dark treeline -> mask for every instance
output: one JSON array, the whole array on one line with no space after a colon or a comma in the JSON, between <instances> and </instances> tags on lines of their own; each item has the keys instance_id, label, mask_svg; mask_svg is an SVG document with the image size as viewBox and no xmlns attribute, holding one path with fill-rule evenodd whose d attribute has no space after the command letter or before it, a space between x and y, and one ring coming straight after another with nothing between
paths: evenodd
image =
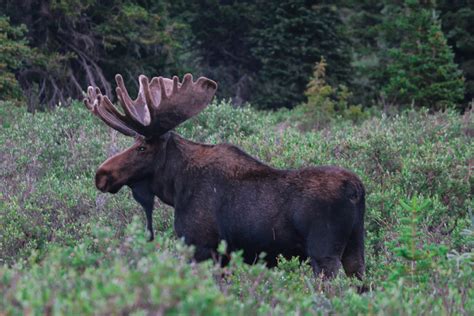
<instances>
[{"instance_id":1,"label":"dark treeline","mask_svg":"<svg viewBox=\"0 0 474 316\"><path fill-rule=\"evenodd\" d=\"M308 85L318 72L312 70L324 61L325 82L332 87L344 87L350 91L351 104L394 106L423 106L438 110L450 106L465 108L474 95L474 1L432 1L428 0L372 1L240 0L163 1L159 0L2 0L0 8L0 99L25 100L31 110L69 103L71 99L80 98L87 84L95 84L112 97L114 75L122 72L130 87L135 87L138 74L169 76L189 72L210 77L219 82L219 97L231 98L236 106L248 102L262 108L292 107L306 101Z\"/></svg>"}]
</instances>

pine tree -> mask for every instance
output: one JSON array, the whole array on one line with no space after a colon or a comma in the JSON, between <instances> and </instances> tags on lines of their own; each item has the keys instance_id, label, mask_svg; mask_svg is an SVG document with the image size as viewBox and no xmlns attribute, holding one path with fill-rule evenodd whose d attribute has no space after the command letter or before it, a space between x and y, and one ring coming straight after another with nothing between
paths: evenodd
<instances>
[{"instance_id":1,"label":"pine tree","mask_svg":"<svg viewBox=\"0 0 474 316\"><path fill-rule=\"evenodd\" d=\"M401 278L406 278L412 285L421 282L426 282L430 277L432 272L436 265L438 260L446 256L447 249L444 245L428 244L423 241L420 226L427 209L430 206L431 200L415 196L409 201L400 200L400 204L405 212L405 216L401 215L399 230L398 228L399 236L397 239L390 243L391 247L399 260L394 263L392 272L389 276L389 281L395 281Z\"/></svg>"},{"instance_id":2,"label":"pine tree","mask_svg":"<svg viewBox=\"0 0 474 316\"><path fill-rule=\"evenodd\" d=\"M442 21L442 26L448 40L448 44L452 46L455 54L455 61L459 64L465 78L465 103L471 102L474 98L474 31L474 1L470 0L442 0L438 2L438 7Z\"/></svg>"},{"instance_id":3,"label":"pine tree","mask_svg":"<svg viewBox=\"0 0 474 316\"><path fill-rule=\"evenodd\" d=\"M388 51L389 64L386 70L386 74L389 79L383 88L383 92L392 102L401 106L414 105L420 107L428 107L437 110L452 106L461 101L464 95L464 80L458 67L454 62L454 55L441 29L441 24L431 4L424 1L422 5L418 1L407 0L393 21L389 22L385 27L393 33L397 32L401 43Z\"/></svg>"},{"instance_id":4,"label":"pine tree","mask_svg":"<svg viewBox=\"0 0 474 316\"><path fill-rule=\"evenodd\" d=\"M257 1L258 12L261 12L259 22L253 34L253 44L252 52L260 62L261 67L258 73L258 81L255 86L258 92L253 98L254 104L266 108L291 107L305 100L304 92L312 71L313 65L324 57L328 65L327 80L331 85L335 85L348 82L350 78L350 52L342 21L334 7L326 5L314 6L309 1L299 0L289 0L285 1Z\"/></svg>"},{"instance_id":5,"label":"pine tree","mask_svg":"<svg viewBox=\"0 0 474 316\"><path fill-rule=\"evenodd\" d=\"M184 19L190 24L193 35L193 48L197 50L200 59L201 73L213 78L220 83L219 97L232 98L233 102L238 105L246 101L263 108L291 107L305 100L304 92L314 64L324 55L330 67L327 78L331 84L348 83L350 78L350 57L348 41L343 31L344 27L335 6L323 5L315 5L314 1L296 0L273 1L269 0L200 0L191 5L186 3L181 6L175 4L173 12L186 12Z\"/></svg>"},{"instance_id":6,"label":"pine tree","mask_svg":"<svg viewBox=\"0 0 474 316\"><path fill-rule=\"evenodd\" d=\"M1 16L0 14L0 100L18 100L22 98L22 93L21 88L15 76L15 72L21 68L29 57L32 55L32 51L25 38L26 28L24 25L20 26L11 26L9 17Z\"/></svg>"}]
</instances>

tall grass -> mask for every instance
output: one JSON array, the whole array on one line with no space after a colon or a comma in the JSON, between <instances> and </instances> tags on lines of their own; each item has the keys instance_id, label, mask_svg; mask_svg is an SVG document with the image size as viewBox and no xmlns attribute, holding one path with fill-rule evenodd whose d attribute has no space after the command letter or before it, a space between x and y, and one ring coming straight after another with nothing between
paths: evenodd
<instances>
[{"instance_id":1,"label":"tall grass","mask_svg":"<svg viewBox=\"0 0 474 316\"><path fill-rule=\"evenodd\" d=\"M0 265L0 310L8 314L43 313L119 314L123 313L270 314L385 314L474 314L473 272L472 171L474 148L472 142L473 120L470 112L463 116L451 111L433 114L411 111L391 117L375 116L355 125L347 121L337 122L322 130L303 133L297 129L296 115L290 111L275 113L256 112L250 108L235 109L225 102L215 103L194 119L179 128L178 132L196 141L214 143L226 141L238 145L251 154L276 167L285 168L328 164L339 165L352 170L361 177L367 188L366 237L367 273L365 285L370 291L357 295L359 283L340 276L330 283L315 279L308 265L282 259L277 269L268 269L262 264L246 266L237 253L228 267L222 268L208 263L197 265L189 262L191 251L173 236L173 210L157 201L154 216L158 239L152 243L145 243L144 215L126 187L114 196L96 191L93 181L95 169L107 157L131 144L132 140L109 130L79 104L49 112L31 115L0 101ZM425 257L406 259L413 246ZM415 264L420 268L417 278L404 272Z\"/></svg>"}]
</instances>

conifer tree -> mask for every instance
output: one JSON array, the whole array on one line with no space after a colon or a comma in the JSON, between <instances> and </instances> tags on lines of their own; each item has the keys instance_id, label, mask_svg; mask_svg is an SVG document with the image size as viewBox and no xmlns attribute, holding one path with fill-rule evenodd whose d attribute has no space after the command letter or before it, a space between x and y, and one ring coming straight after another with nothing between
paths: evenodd
<instances>
[{"instance_id":1,"label":"conifer tree","mask_svg":"<svg viewBox=\"0 0 474 316\"><path fill-rule=\"evenodd\" d=\"M464 80L458 67L454 62L454 55L441 29L441 24L431 3L424 1L406 0L403 6L392 21L386 24L386 28L392 31L392 34L397 32L400 39L399 45L388 51L389 64L386 70L388 81L383 87L383 91L390 101L401 106L414 105L420 107L428 107L437 110L452 106L463 99L464 91Z\"/></svg>"},{"instance_id":2,"label":"conifer tree","mask_svg":"<svg viewBox=\"0 0 474 316\"><path fill-rule=\"evenodd\" d=\"M458 0L454 1L448 0L438 1L438 7L442 21L442 26L447 38L449 46L451 45L455 54L455 62L459 64L465 78L465 104L472 101L474 98L474 14L474 1L470 0Z\"/></svg>"},{"instance_id":3,"label":"conifer tree","mask_svg":"<svg viewBox=\"0 0 474 316\"><path fill-rule=\"evenodd\" d=\"M304 91L312 73L313 65L324 57L328 65L327 81L332 85L336 85L349 82L351 70L350 61L351 60L348 41L344 32L344 26L335 8L328 5L314 5L310 2L302 0L289 0L285 1L258 1L258 7L261 15L253 36L254 45L252 51L261 64L256 85L258 89L258 94L254 96L254 103L265 108L290 107L304 101Z\"/></svg>"},{"instance_id":4,"label":"conifer tree","mask_svg":"<svg viewBox=\"0 0 474 316\"><path fill-rule=\"evenodd\" d=\"M12 26L8 17L0 15L0 100L18 100L22 98L22 92L19 84L15 76L15 71L21 68L32 52L25 38L26 28L23 26Z\"/></svg>"}]
</instances>

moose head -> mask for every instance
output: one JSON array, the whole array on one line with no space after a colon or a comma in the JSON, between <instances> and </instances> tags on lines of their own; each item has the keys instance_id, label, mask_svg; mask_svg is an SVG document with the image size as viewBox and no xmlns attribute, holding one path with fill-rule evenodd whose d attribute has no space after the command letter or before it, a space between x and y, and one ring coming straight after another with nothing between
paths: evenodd
<instances>
[{"instance_id":1,"label":"moose head","mask_svg":"<svg viewBox=\"0 0 474 316\"><path fill-rule=\"evenodd\" d=\"M125 135L135 137L136 141L130 148L106 160L98 169L96 175L96 187L103 192L117 193L122 186L135 184L153 176L154 164L166 138L162 136L183 122L197 114L205 108L214 96L218 85L214 81L201 77L195 83L191 74L186 74L181 84L176 76L171 79L159 77L152 78L151 83L145 75L139 76L139 91L138 96L135 100L131 99L125 87L122 76L118 74L115 78L117 83L116 93L124 113L118 111L107 96L102 95L98 88L89 87L87 98L83 101L88 108L108 125Z\"/></svg>"},{"instance_id":2,"label":"moose head","mask_svg":"<svg viewBox=\"0 0 474 316\"><path fill-rule=\"evenodd\" d=\"M131 187L134 198L144 207L151 241L153 238L152 213L155 196L175 209L174 226L176 234L187 243L195 246L195 261L215 258L220 240L226 240L229 252L238 249L243 249L245 263L254 263L261 252L267 253L265 259L269 266L275 266L279 254L289 258L296 255L303 260L309 258L315 274L323 273L331 278L342 264L347 275L362 277L365 268L364 257L364 224L365 192L363 184L355 174L342 168L331 166L312 167L296 170L283 170L273 168L252 157L237 147L229 144L208 145L192 142L171 131L174 127L202 111L213 97L217 88L216 83L206 78L200 78L194 83L191 75L187 74L180 83L177 77L170 79L155 77L151 81L143 75L139 77L139 93L135 100L130 99L121 76L117 75L117 95L123 114L97 88L89 87L85 101L86 107L112 128L126 135L135 137L135 143L128 149L106 160L98 169L96 175L96 187L103 192L115 193L125 185Z\"/></svg>"}]
</instances>

